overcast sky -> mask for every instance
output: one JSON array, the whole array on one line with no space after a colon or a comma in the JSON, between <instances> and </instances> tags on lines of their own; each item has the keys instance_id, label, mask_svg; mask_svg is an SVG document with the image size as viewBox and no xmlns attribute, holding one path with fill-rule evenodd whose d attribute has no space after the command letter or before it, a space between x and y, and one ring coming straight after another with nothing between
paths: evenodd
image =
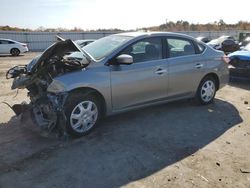
<instances>
[{"instance_id":1,"label":"overcast sky","mask_svg":"<svg viewBox=\"0 0 250 188\"><path fill-rule=\"evenodd\" d=\"M0 0L0 25L5 25L21 27L35 29L41 26L52 28L62 27L70 29L75 27L79 27L83 29L113 28L128 29L134 29L142 27L154 26L165 23L166 19L173 21L182 20L186 20L192 23L204 23L218 21L222 19L227 23L235 23L241 20L250 22L250 0L238 0L236 1L222 0L152 0Z\"/></svg>"}]
</instances>

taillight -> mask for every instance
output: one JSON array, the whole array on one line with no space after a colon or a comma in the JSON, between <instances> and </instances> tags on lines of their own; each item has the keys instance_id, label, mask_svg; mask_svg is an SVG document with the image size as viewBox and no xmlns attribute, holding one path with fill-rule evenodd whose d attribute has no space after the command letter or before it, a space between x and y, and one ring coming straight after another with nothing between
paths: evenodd
<instances>
[{"instance_id":1,"label":"taillight","mask_svg":"<svg viewBox=\"0 0 250 188\"><path fill-rule=\"evenodd\" d=\"M225 55L221 58L224 63L228 64L230 62L230 58L227 56Z\"/></svg>"}]
</instances>

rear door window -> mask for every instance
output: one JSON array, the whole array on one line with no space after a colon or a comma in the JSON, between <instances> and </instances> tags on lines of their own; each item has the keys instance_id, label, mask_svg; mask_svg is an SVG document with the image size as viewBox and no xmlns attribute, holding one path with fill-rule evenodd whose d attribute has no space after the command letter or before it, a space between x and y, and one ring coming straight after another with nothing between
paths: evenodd
<instances>
[{"instance_id":1,"label":"rear door window","mask_svg":"<svg viewBox=\"0 0 250 188\"><path fill-rule=\"evenodd\" d=\"M169 57L176 57L183 56L192 55L196 54L194 45L193 44L191 41L185 39L175 38L167 38L168 50Z\"/></svg>"}]
</instances>

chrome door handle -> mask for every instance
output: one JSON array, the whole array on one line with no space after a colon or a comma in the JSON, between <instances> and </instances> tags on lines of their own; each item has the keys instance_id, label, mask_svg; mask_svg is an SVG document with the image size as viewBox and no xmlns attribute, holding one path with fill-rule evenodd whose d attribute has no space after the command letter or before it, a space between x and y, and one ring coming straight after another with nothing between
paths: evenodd
<instances>
[{"instance_id":1,"label":"chrome door handle","mask_svg":"<svg viewBox=\"0 0 250 188\"><path fill-rule=\"evenodd\" d=\"M165 69L158 69L158 71L157 69L155 73L160 75L161 74L166 73L168 71Z\"/></svg>"},{"instance_id":2,"label":"chrome door handle","mask_svg":"<svg viewBox=\"0 0 250 188\"><path fill-rule=\"evenodd\" d=\"M196 63L195 68L199 69L203 67L203 64L197 64Z\"/></svg>"}]
</instances>

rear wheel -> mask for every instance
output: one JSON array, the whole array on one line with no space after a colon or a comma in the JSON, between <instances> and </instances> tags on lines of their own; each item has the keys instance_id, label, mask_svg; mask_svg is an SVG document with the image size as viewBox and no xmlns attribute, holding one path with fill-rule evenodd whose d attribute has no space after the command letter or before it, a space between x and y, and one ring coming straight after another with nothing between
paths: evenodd
<instances>
[{"instance_id":1,"label":"rear wheel","mask_svg":"<svg viewBox=\"0 0 250 188\"><path fill-rule=\"evenodd\" d=\"M14 56L18 56L20 54L20 50L16 48L14 48L10 50L11 55Z\"/></svg>"},{"instance_id":2,"label":"rear wheel","mask_svg":"<svg viewBox=\"0 0 250 188\"><path fill-rule=\"evenodd\" d=\"M199 102L204 105L212 103L214 99L216 92L216 84L215 79L211 76L206 76L201 82L199 86L197 91L196 96Z\"/></svg>"},{"instance_id":3,"label":"rear wheel","mask_svg":"<svg viewBox=\"0 0 250 188\"><path fill-rule=\"evenodd\" d=\"M77 137L83 136L87 134L93 130L96 126L99 120L101 112L101 108L99 100L94 96L90 94L89 95L85 95L80 93L75 93L71 95L70 95L65 105L65 113L67 120L66 124L67 132L71 135Z\"/></svg>"}]
</instances>

